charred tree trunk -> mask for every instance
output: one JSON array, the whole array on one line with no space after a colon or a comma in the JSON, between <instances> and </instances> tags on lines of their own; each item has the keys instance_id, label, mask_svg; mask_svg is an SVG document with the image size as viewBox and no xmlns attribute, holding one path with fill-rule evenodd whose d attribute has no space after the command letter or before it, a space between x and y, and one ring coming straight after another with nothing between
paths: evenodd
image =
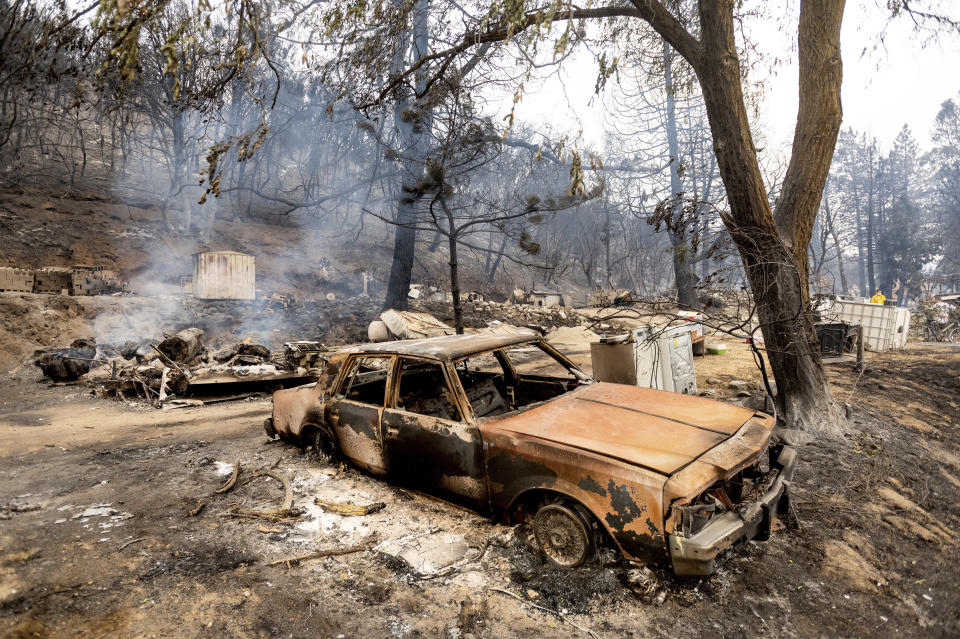
<instances>
[{"instance_id":1,"label":"charred tree trunk","mask_svg":"<svg viewBox=\"0 0 960 639\"><path fill-rule=\"evenodd\" d=\"M819 428L831 424L835 418L834 406L821 363L809 307L808 270L806 251L832 155L841 119L840 100L841 72L839 36L844 0L804 0L801 6L799 34L801 96L792 156L776 218L771 211L757 159L742 92L733 18L734 0L701 0L699 7L704 55L694 65L703 91L714 141L714 150L728 196L730 215L724 220L742 258L753 296L769 359L778 386L777 407L789 425L799 428Z\"/></svg>"},{"instance_id":2,"label":"charred tree trunk","mask_svg":"<svg viewBox=\"0 0 960 639\"><path fill-rule=\"evenodd\" d=\"M487 273L487 277L488 283L492 285L495 281L495 277L507 246L508 239L509 239L507 235L503 235L501 239L499 248L497 251L496 256L492 264Z\"/></svg>"},{"instance_id":3,"label":"charred tree trunk","mask_svg":"<svg viewBox=\"0 0 960 639\"><path fill-rule=\"evenodd\" d=\"M866 288L865 253L864 238L864 233L860 200L858 197L856 205L856 222L857 244L857 261L859 294L864 295Z\"/></svg>"},{"instance_id":4,"label":"charred tree trunk","mask_svg":"<svg viewBox=\"0 0 960 639\"><path fill-rule=\"evenodd\" d=\"M185 364L191 364L205 353L205 348L202 342L203 334L202 330L198 328L187 328L161 341L157 348L164 355L172 361Z\"/></svg>"},{"instance_id":5,"label":"charred tree trunk","mask_svg":"<svg viewBox=\"0 0 960 639\"><path fill-rule=\"evenodd\" d=\"M415 200L404 193L398 203L396 218L393 258L384 301L383 309L407 310L416 237L416 232L412 225L416 222Z\"/></svg>"},{"instance_id":6,"label":"charred tree trunk","mask_svg":"<svg viewBox=\"0 0 960 639\"><path fill-rule=\"evenodd\" d=\"M869 283L869 287L867 291L863 291L862 294L868 297L876 290L876 280L874 266L875 262L874 257L875 235L874 229L875 207L874 192L875 188L873 154L873 146L871 145L869 152L869 159L868 166L870 171L868 185L868 200L866 234L867 260L867 271Z\"/></svg>"},{"instance_id":7,"label":"charred tree trunk","mask_svg":"<svg viewBox=\"0 0 960 639\"><path fill-rule=\"evenodd\" d=\"M464 330L458 272L457 243L459 231L456 227L455 220L453 215L445 201L441 199L440 202L447 219L448 227L447 235L449 247L449 262L451 289L454 318L454 325L457 334L463 334Z\"/></svg>"}]
</instances>

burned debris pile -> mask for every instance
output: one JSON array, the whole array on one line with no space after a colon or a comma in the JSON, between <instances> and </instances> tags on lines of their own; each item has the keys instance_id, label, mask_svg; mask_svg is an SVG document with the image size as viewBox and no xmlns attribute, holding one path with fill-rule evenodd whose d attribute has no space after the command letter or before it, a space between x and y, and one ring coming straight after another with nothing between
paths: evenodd
<instances>
[{"instance_id":1,"label":"burned debris pile","mask_svg":"<svg viewBox=\"0 0 960 639\"><path fill-rule=\"evenodd\" d=\"M561 326L573 326L589 323L583 316L574 312L570 308L558 307L541 307L528 304L518 304L506 302L479 301L481 302L463 302L462 309L465 327L485 328L492 319L509 323L515 326L537 328L545 332ZM419 301L411 304L411 308L431 315L452 325L453 319L450 303L430 301Z\"/></svg>"},{"instance_id":2,"label":"burned debris pile","mask_svg":"<svg viewBox=\"0 0 960 639\"><path fill-rule=\"evenodd\" d=\"M129 341L118 348L97 344L91 339L75 340L70 347L37 353L34 362L51 381L60 383L81 380L93 386L103 396L121 399L144 399L157 407L201 405L205 400L241 397L311 381L327 349L320 343L299 342L293 349L310 351L310 358L290 357L291 346L278 354L264 346L248 340L223 346L210 352L203 342L203 331L195 326L167 336L157 343Z\"/></svg>"},{"instance_id":3,"label":"burned debris pile","mask_svg":"<svg viewBox=\"0 0 960 639\"><path fill-rule=\"evenodd\" d=\"M90 310L91 330L98 339L78 340L69 345L35 352L32 360L48 380L58 383L84 382L93 386L101 395L123 399L146 400L155 406L194 405L217 398L238 397L314 381L329 352L344 345L389 339L408 339L455 332L449 320L449 303L413 300L409 311L383 311L378 301L364 296L309 300L278 294L251 301L213 300L168 297L152 299L141 307L128 298ZM463 308L467 331L503 330L507 327L533 327L546 334L559 327L581 325L587 320L568 308L543 308L526 304L500 303L479 299L465 301ZM369 331L372 323L383 332L377 339ZM158 325L174 327L169 332L157 336Z\"/></svg>"},{"instance_id":4,"label":"burned debris pile","mask_svg":"<svg viewBox=\"0 0 960 639\"><path fill-rule=\"evenodd\" d=\"M56 382L61 382L74 380L90 371L92 362L94 364L97 351L96 345L91 339L78 339L73 341L69 347L52 351L40 353L34 363L40 368L45 376Z\"/></svg>"}]
</instances>

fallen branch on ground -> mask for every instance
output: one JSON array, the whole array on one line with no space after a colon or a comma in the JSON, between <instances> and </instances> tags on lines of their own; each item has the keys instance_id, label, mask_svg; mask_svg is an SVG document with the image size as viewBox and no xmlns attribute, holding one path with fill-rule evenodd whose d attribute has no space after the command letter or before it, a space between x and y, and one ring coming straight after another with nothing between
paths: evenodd
<instances>
[{"instance_id":1,"label":"fallen branch on ground","mask_svg":"<svg viewBox=\"0 0 960 639\"><path fill-rule=\"evenodd\" d=\"M233 472L226 482L218 489L213 494L222 494L227 492L233 488L236 484L240 469L240 460L238 459L235 464Z\"/></svg>"},{"instance_id":2,"label":"fallen branch on ground","mask_svg":"<svg viewBox=\"0 0 960 639\"><path fill-rule=\"evenodd\" d=\"M0 558L0 566L21 562L28 561L39 556L41 552L41 548L37 547L29 550L18 552L10 553Z\"/></svg>"},{"instance_id":3,"label":"fallen branch on ground","mask_svg":"<svg viewBox=\"0 0 960 639\"><path fill-rule=\"evenodd\" d=\"M145 538L137 538L131 540L124 543L119 546L118 550L123 550L127 547L131 545L145 540Z\"/></svg>"},{"instance_id":4,"label":"fallen branch on ground","mask_svg":"<svg viewBox=\"0 0 960 639\"><path fill-rule=\"evenodd\" d=\"M268 476L280 481L284 489L284 496L282 504L279 508L266 509L247 509L237 508L229 511L229 515L241 517L255 517L267 519L273 521L280 521L286 519L292 519L298 517L302 514L301 509L292 509L293 493L289 477L270 470L260 473L258 473L254 476Z\"/></svg>"},{"instance_id":5,"label":"fallen branch on ground","mask_svg":"<svg viewBox=\"0 0 960 639\"><path fill-rule=\"evenodd\" d=\"M329 556L350 554L369 550L373 547L370 543L339 549L330 549L318 551L299 556L282 559L273 561L266 564L268 566L272 566L284 564L288 567L292 564L311 559L321 558Z\"/></svg>"},{"instance_id":6,"label":"fallen branch on ground","mask_svg":"<svg viewBox=\"0 0 960 639\"><path fill-rule=\"evenodd\" d=\"M383 502L375 502L366 506L362 506L346 503L341 503L331 502L316 498L314 502L326 511L331 512L345 516L361 516L373 513L383 509L387 505Z\"/></svg>"}]
</instances>

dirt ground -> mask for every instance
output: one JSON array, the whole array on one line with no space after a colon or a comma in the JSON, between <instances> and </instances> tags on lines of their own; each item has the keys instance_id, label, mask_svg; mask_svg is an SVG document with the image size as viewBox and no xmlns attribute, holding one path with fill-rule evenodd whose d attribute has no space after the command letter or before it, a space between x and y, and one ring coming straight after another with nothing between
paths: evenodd
<instances>
[{"instance_id":1,"label":"dirt ground","mask_svg":"<svg viewBox=\"0 0 960 639\"><path fill-rule=\"evenodd\" d=\"M526 546L524 531L494 524L480 514L372 478L344 466L322 466L293 446L267 440L260 425L270 410L269 400L259 399L162 412L94 397L82 386L50 387L19 378L0 382L0 633L4 637L542 637L617 637L736 636L827 637L957 636L960 632L960 587L956 579L960 512L960 350L941 347L913 347L901 352L871 356L862 375L848 365L828 368L835 396L852 407L843 438L805 444L793 485L796 522L766 542L745 542L724 556L714 577L681 580L655 568L656 589L642 595L631 585L631 569L607 555L573 571L553 570ZM736 393L725 386L733 378L755 381L748 351L732 344L727 355L697 359L699 385L723 397ZM284 494L277 480L254 473L268 469L292 479L293 505L305 511L298 519L278 522L229 516L230 507L275 508ZM356 518L327 513L312 503L314 498L358 504L385 503L383 510ZM353 553L270 566L269 562L321 550L363 547ZM216 495L239 459L241 470L235 489ZM397 558L398 545L414 550Z\"/></svg>"}]
</instances>

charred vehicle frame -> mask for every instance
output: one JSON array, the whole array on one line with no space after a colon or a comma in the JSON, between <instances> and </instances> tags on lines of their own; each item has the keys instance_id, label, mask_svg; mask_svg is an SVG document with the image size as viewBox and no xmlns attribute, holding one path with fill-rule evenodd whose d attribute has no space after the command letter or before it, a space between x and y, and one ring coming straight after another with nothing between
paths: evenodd
<instances>
[{"instance_id":1,"label":"charred vehicle frame","mask_svg":"<svg viewBox=\"0 0 960 639\"><path fill-rule=\"evenodd\" d=\"M768 538L777 516L785 513L796 455L792 447L770 444L775 419L765 414L704 398L594 381L533 331L461 335L357 346L332 355L315 384L274 392L272 417L263 424L268 435L313 448L326 461L337 455L372 474L468 504L512 524L531 517L534 536L548 560L561 567L574 567L590 557L599 541L608 540L630 561L670 564L677 575L711 575L718 554L741 539ZM560 374L531 373L523 361L532 354L546 359Z\"/></svg>"}]
</instances>

